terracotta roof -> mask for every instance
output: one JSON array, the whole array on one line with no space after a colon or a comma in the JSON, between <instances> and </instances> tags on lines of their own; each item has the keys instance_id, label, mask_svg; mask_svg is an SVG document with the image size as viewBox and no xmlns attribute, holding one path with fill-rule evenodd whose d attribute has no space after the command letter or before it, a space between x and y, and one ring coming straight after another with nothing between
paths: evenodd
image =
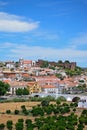
<instances>
[{"instance_id":1,"label":"terracotta roof","mask_svg":"<svg viewBox=\"0 0 87 130\"><path fill-rule=\"evenodd\" d=\"M6 79L7 80L3 80L3 82L8 83L10 83L10 80Z\"/></svg>"},{"instance_id":2,"label":"terracotta roof","mask_svg":"<svg viewBox=\"0 0 87 130\"><path fill-rule=\"evenodd\" d=\"M9 83L11 87L15 86L19 87L17 86L27 86L27 83L23 81L19 82L20 81L12 81Z\"/></svg>"},{"instance_id":3,"label":"terracotta roof","mask_svg":"<svg viewBox=\"0 0 87 130\"><path fill-rule=\"evenodd\" d=\"M38 82L28 82L27 86L28 84L30 86L35 84L36 83Z\"/></svg>"},{"instance_id":4,"label":"terracotta roof","mask_svg":"<svg viewBox=\"0 0 87 130\"><path fill-rule=\"evenodd\" d=\"M31 64L32 62L32 60L25 60L24 59L23 64Z\"/></svg>"},{"instance_id":5,"label":"terracotta roof","mask_svg":"<svg viewBox=\"0 0 87 130\"><path fill-rule=\"evenodd\" d=\"M45 85L41 88L55 88L55 86L49 85Z\"/></svg>"},{"instance_id":6,"label":"terracotta roof","mask_svg":"<svg viewBox=\"0 0 87 130\"><path fill-rule=\"evenodd\" d=\"M25 73L22 73L22 76L27 77L29 77L29 74Z\"/></svg>"}]
</instances>

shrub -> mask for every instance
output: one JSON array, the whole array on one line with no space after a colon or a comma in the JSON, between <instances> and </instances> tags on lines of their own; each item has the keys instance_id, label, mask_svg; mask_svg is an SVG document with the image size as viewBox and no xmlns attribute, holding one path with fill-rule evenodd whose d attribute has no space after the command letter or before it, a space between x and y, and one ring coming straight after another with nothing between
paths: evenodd
<instances>
[{"instance_id":1,"label":"shrub","mask_svg":"<svg viewBox=\"0 0 87 130\"><path fill-rule=\"evenodd\" d=\"M49 102L51 101L48 100L43 100L41 103L42 106L49 106Z\"/></svg>"},{"instance_id":2,"label":"shrub","mask_svg":"<svg viewBox=\"0 0 87 130\"><path fill-rule=\"evenodd\" d=\"M6 124L8 129L11 130L12 130L13 126L12 128L13 123L12 120L8 120Z\"/></svg>"},{"instance_id":3,"label":"shrub","mask_svg":"<svg viewBox=\"0 0 87 130\"><path fill-rule=\"evenodd\" d=\"M22 112L26 115L30 114L29 113L26 109Z\"/></svg>"},{"instance_id":4,"label":"shrub","mask_svg":"<svg viewBox=\"0 0 87 130\"><path fill-rule=\"evenodd\" d=\"M19 114L19 110L15 110L14 113L14 114L18 115L16 114Z\"/></svg>"},{"instance_id":5,"label":"shrub","mask_svg":"<svg viewBox=\"0 0 87 130\"><path fill-rule=\"evenodd\" d=\"M57 106L58 105L62 104L61 103L61 102L58 98L56 101Z\"/></svg>"},{"instance_id":6,"label":"shrub","mask_svg":"<svg viewBox=\"0 0 87 130\"><path fill-rule=\"evenodd\" d=\"M81 99L78 97L74 97L72 100L72 102L77 102Z\"/></svg>"},{"instance_id":7,"label":"shrub","mask_svg":"<svg viewBox=\"0 0 87 130\"><path fill-rule=\"evenodd\" d=\"M33 130L33 128L32 121L30 119L26 119L25 122L27 130Z\"/></svg>"},{"instance_id":8,"label":"shrub","mask_svg":"<svg viewBox=\"0 0 87 130\"><path fill-rule=\"evenodd\" d=\"M20 118L22 119L18 119L18 122L22 122L23 124L24 120L25 119Z\"/></svg>"},{"instance_id":9,"label":"shrub","mask_svg":"<svg viewBox=\"0 0 87 130\"><path fill-rule=\"evenodd\" d=\"M0 124L0 130L2 130L6 127L5 126L2 122L2 124Z\"/></svg>"},{"instance_id":10,"label":"shrub","mask_svg":"<svg viewBox=\"0 0 87 130\"><path fill-rule=\"evenodd\" d=\"M57 98L61 101L66 101L66 98L62 96L61 96Z\"/></svg>"},{"instance_id":11,"label":"shrub","mask_svg":"<svg viewBox=\"0 0 87 130\"><path fill-rule=\"evenodd\" d=\"M23 105L22 104L21 109L26 109L25 105Z\"/></svg>"},{"instance_id":12,"label":"shrub","mask_svg":"<svg viewBox=\"0 0 87 130\"><path fill-rule=\"evenodd\" d=\"M15 124L16 130L23 130L24 127L23 122L18 122Z\"/></svg>"},{"instance_id":13,"label":"shrub","mask_svg":"<svg viewBox=\"0 0 87 130\"><path fill-rule=\"evenodd\" d=\"M6 113L9 114L11 113L11 110L6 110Z\"/></svg>"}]
</instances>

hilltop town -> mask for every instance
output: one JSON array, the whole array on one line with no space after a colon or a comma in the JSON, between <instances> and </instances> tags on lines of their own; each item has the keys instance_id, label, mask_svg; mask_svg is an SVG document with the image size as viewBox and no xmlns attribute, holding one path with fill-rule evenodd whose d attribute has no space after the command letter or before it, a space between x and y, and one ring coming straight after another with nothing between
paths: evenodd
<instances>
[{"instance_id":1,"label":"hilltop town","mask_svg":"<svg viewBox=\"0 0 87 130\"><path fill-rule=\"evenodd\" d=\"M58 127L58 130L66 130L64 129L71 130L86 130L87 128L87 95L87 71L77 66L76 62L71 62L67 60L65 61L51 62L44 60L32 61L34 60L26 60L21 58L17 61L10 61L0 62L0 114L1 118L0 125L0 130L8 130L6 129L13 130L56 130Z\"/></svg>"},{"instance_id":2,"label":"hilltop town","mask_svg":"<svg viewBox=\"0 0 87 130\"><path fill-rule=\"evenodd\" d=\"M0 81L2 81L9 84L10 85L10 89L8 93L7 94L13 95L17 94L17 90L20 90L25 88L28 90L29 94L36 93L46 93L51 94L49 93L60 94L79 94L86 93L87 91L87 75L86 70L84 73L84 70L76 65L76 62L70 62L67 60L63 62L64 61L59 60L58 62L54 62L42 60L35 61L31 60L27 60L20 58L17 62L11 61L0 62Z\"/></svg>"}]
</instances>

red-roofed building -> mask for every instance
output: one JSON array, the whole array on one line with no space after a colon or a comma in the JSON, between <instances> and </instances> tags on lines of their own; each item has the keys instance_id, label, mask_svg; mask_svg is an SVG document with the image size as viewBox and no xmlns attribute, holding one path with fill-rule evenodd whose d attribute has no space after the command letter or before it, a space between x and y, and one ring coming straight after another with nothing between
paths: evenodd
<instances>
[{"instance_id":1,"label":"red-roofed building","mask_svg":"<svg viewBox=\"0 0 87 130\"><path fill-rule=\"evenodd\" d=\"M35 66L35 61L30 60L26 60L20 59L19 62L20 68L27 69L33 66Z\"/></svg>"}]
</instances>

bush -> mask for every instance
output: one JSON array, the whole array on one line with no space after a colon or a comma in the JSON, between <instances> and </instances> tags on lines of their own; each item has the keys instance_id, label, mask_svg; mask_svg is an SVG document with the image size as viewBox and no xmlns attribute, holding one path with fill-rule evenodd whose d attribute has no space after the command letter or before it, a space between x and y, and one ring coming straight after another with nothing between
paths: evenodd
<instances>
[{"instance_id":1,"label":"bush","mask_svg":"<svg viewBox=\"0 0 87 130\"><path fill-rule=\"evenodd\" d=\"M25 119L20 118L22 119L18 119L18 122L22 122L23 124L24 120Z\"/></svg>"},{"instance_id":2,"label":"bush","mask_svg":"<svg viewBox=\"0 0 87 130\"><path fill-rule=\"evenodd\" d=\"M27 108L24 106L26 105L22 105L21 108L22 110Z\"/></svg>"},{"instance_id":3,"label":"bush","mask_svg":"<svg viewBox=\"0 0 87 130\"><path fill-rule=\"evenodd\" d=\"M19 114L19 110L15 110L14 113L14 114L18 115L16 114Z\"/></svg>"},{"instance_id":4,"label":"bush","mask_svg":"<svg viewBox=\"0 0 87 130\"><path fill-rule=\"evenodd\" d=\"M49 106L49 102L51 101L48 100L43 100L41 103L42 106Z\"/></svg>"},{"instance_id":5,"label":"bush","mask_svg":"<svg viewBox=\"0 0 87 130\"><path fill-rule=\"evenodd\" d=\"M58 105L62 104L61 103L61 102L58 98L56 101L57 106Z\"/></svg>"},{"instance_id":6,"label":"bush","mask_svg":"<svg viewBox=\"0 0 87 130\"><path fill-rule=\"evenodd\" d=\"M29 100L26 99L21 99L23 98L19 99L21 98L15 98L14 97L13 102L25 102Z\"/></svg>"},{"instance_id":7,"label":"bush","mask_svg":"<svg viewBox=\"0 0 87 130\"><path fill-rule=\"evenodd\" d=\"M76 108L73 108L73 112L77 111L76 110Z\"/></svg>"},{"instance_id":8,"label":"bush","mask_svg":"<svg viewBox=\"0 0 87 130\"><path fill-rule=\"evenodd\" d=\"M43 108L39 107L34 107L31 112L33 115L34 116L39 116L37 115L43 116L44 115L44 111Z\"/></svg>"},{"instance_id":9,"label":"bush","mask_svg":"<svg viewBox=\"0 0 87 130\"><path fill-rule=\"evenodd\" d=\"M13 126L12 128L13 123L12 120L8 120L6 124L8 129L11 130L12 130Z\"/></svg>"},{"instance_id":10,"label":"bush","mask_svg":"<svg viewBox=\"0 0 87 130\"><path fill-rule=\"evenodd\" d=\"M26 119L25 122L27 130L33 130L33 125L31 120L30 119Z\"/></svg>"},{"instance_id":11,"label":"bush","mask_svg":"<svg viewBox=\"0 0 87 130\"><path fill-rule=\"evenodd\" d=\"M9 114L11 113L11 110L6 110L6 113Z\"/></svg>"},{"instance_id":12,"label":"bush","mask_svg":"<svg viewBox=\"0 0 87 130\"><path fill-rule=\"evenodd\" d=\"M6 127L5 126L2 122L2 124L0 124L0 130L2 130Z\"/></svg>"},{"instance_id":13,"label":"bush","mask_svg":"<svg viewBox=\"0 0 87 130\"><path fill-rule=\"evenodd\" d=\"M57 100L64 101L66 101L66 98L62 96L61 96L57 98Z\"/></svg>"},{"instance_id":14,"label":"bush","mask_svg":"<svg viewBox=\"0 0 87 130\"><path fill-rule=\"evenodd\" d=\"M78 126L77 130L83 130L84 126L83 124L78 124Z\"/></svg>"},{"instance_id":15,"label":"bush","mask_svg":"<svg viewBox=\"0 0 87 130\"><path fill-rule=\"evenodd\" d=\"M23 122L18 122L15 124L16 130L23 130L24 127Z\"/></svg>"},{"instance_id":16,"label":"bush","mask_svg":"<svg viewBox=\"0 0 87 130\"><path fill-rule=\"evenodd\" d=\"M26 115L30 114L29 113L26 109L22 112Z\"/></svg>"},{"instance_id":17,"label":"bush","mask_svg":"<svg viewBox=\"0 0 87 130\"><path fill-rule=\"evenodd\" d=\"M81 99L78 97L74 97L72 100L72 102L77 102Z\"/></svg>"}]
</instances>

